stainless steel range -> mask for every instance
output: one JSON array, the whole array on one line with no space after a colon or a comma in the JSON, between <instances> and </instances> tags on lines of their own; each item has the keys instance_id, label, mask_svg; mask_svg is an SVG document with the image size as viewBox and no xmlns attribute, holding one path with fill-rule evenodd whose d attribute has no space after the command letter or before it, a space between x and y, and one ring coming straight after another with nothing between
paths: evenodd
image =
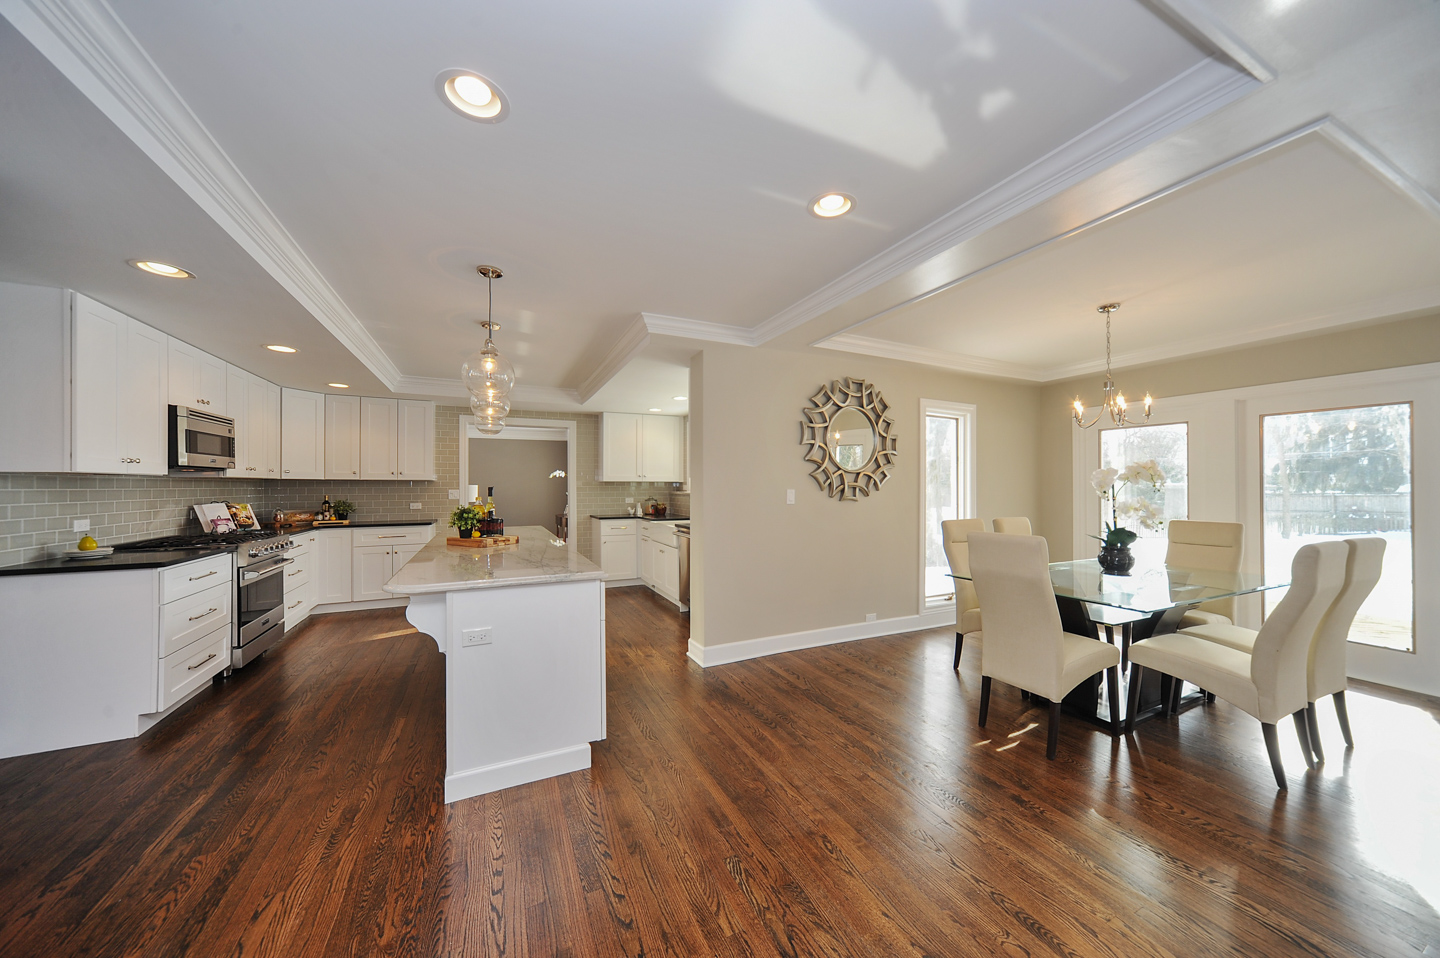
<instances>
[{"instance_id":1,"label":"stainless steel range","mask_svg":"<svg viewBox=\"0 0 1440 958\"><path fill-rule=\"evenodd\" d=\"M282 569L292 561L284 555L294 544L287 534L264 531L172 536L116 545L116 551L169 551L193 549L229 550L236 556L235 615L232 630L232 669L244 666L275 645L285 635Z\"/></svg>"}]
</instances>

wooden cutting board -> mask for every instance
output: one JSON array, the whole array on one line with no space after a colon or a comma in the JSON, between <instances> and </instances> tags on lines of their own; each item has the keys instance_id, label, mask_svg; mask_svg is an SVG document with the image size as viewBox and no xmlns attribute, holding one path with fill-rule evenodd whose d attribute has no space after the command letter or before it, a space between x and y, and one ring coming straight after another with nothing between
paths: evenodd
<instances>
[{"instance_id":1,"label":"wooden cutting board","mask_svg":"<svg viewBox=\"0 0 1440 958\"><path fill-rule=\"evenodd\" d=\"M482 549L519 544L519 536L493 536L469 538L447 537L447 544L453 546Z\"/></svg>"}]
</instances>

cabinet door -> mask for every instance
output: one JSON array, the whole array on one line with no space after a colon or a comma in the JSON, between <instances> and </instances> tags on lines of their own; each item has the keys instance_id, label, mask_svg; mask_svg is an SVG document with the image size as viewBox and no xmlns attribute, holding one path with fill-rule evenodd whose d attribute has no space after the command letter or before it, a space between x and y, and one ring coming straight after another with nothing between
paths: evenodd
<instances>
[{"instance_id":1,"label":"cabinet door","mask_svg":"<svg viewBox=\"0 0 1440 958\"><path fill-rule=\"evenodd\" d=\"M205 410L223 416L231 415L229 411L227 386L228 364L217 358L202 351L199 353L200 363L199 396Z\"/></svg>"},{"instance_id":2,"label":"cabinet door","mask_svg":"<svg viewBox=\"0 0 1440 958\"><path fill-rule=\"evenodd\" d=\"M282 388L267 381L256 379L262 386L265 397L266 444L265 463L256 470L265 478L280 478L282 454L281 449L282 423L281 419L282 399Z\"/></svg>"},{"instance_id":3,"label":"cabinet door","mask_svg":"<svg viewBox=\"0 0 1440 958\"><path fill-rule=\"evenodd\" d=\"M121 449L119 397L119 378L127 345L128 317L77 294L74 303L72 355L72 384L73 432L72 468L77 472L98 473L125 473L129 455Z\"/></svg>"},{"instance_id":4,"label":"cabinet door","mask_svg":"<svg viewBox=\"0 0 1440 958\"><path fill-rule=\"evenodd\" d=\"M656 544L656 555L655 583L661 591L669 595L678 596L679 591L678 584L679 577L678 570L678 550L672 547Z\"/></svg>"},{"instance_id":5,"label":"cabinet door","mask_svg":"<svg viewBox=\"0 0 1440 958\"><path fill-rule=\"evenodd\" d=\"M257 430L264 426L251 415L250 402L250 384L252 377L246 371L234 366L227 366L226 377L226 406L229 416L235 420L235 468L228 472L229 476L253 477L256 473L252 449ZM260 398L263 406L263 393Z\"/></svg>"},{"instance_id":6,"label":"cabinet door","mask_svg":"<svg viewBox=\"0 0 1440 958\"><path fill-rule=\"evenodd\" d=\"M236 416L237 432L245 437L243 474L253 478L279 478L273 471L274 465L270 458L272 439L272 431L278 433L278 423L271 424L268 383L246 372L245 406L243 412L243 422L239 417L241 411L232 404L229 411ZM235 398L234 392L227 394L227 400Z\"/></svg>"},{"instance_id":7,"label":"cabinet door","mask_svg":"<svg viewBox=\"0 0 1440 958\"><path fill-rule=\"evenodd\" d=\"M128 463L127 471L134 474L165 475L168 470L168 453L167 354L169 336L134 320L128 320L124 365L118 375L121 444L127 457L137 461Z\"/></svg>"},{"instance_id":8,"label":"cabinet door","mask_svg":"<svg viewBox=\"0 0 1440 958\"><path fill-rule=\"evenodd\" d=\"M681 478L679 466L680 431L680 419L676 417L648 415L641 417L641 444L640 478L645 481L677 481Z\"/></svg>"},{"instance_id":9,"label":"cabinet door","mask_svg":"<svg viewBox=\"0 0 1440 958\"><path fill-rule=\"evenodd\" d=\"M601 413L601 466L599 478L603 481L637 481L640 477L641 416L636 414L614 413Z\"/></svg>"},{"instance_id":10,"label":"cabinet door","mask_svg":"<svg viewBox=\"0 0 1440 958\"><path fill-rule=\"evenodd\" d=\"M392 575L392 560L393 550L391 546L376 545L354 547L353 552L353 601L362 601L389 598L390 594L383 591L383 586Z\"/></svg>"},{"instance_id":11,"label":"cabinet door","mask_svg":"<svg viewBox=\"0 0 1440 958\"><path fill-rule=\"evenodd\" d=\"M364 397L360 399L360 479L393 479L397 477L398 405L396 400L380 398Z\"/></svg>"},{"instance_id":12,"label":"cabinet door","mask_svg":"<svg viewBox=\"0 0 1440 958\"><path fill-rule=\"evenodd\" d=\"M312 577L318 580L317 603L324 604L352 601L353 557L351 529L328 529L315 531L315 542L313 546L315 563Z\"/></svg>"},{"instance_id":13,"label":"cabinet door","mask_svg":"<svg viewBox=\"0 0 1440 958\"><path fill-rule=\"evenodd\" d=\"M634 579L637 574L637 560L636 537L629 535L602 539L600 550L600 564L607 577L618 579Z\"/></svg>"},{"instance_id":14,"label":"cabinet door","mask_svg":"<svg viewBox=\"0 0 1440 958\"><path fill-rule=\"evenodd\" d=\"M651 540L642 537L639 544L639 579L648 584L654 584L656 575L656 556L657 544Z\"/></svg>"},{"instance_id":15,"label":"cabinet door","mask_svg":"<svg viewBox=\"0 0 1440 958\"><path fill-rule=\"evenodd\" d=\"M168 389L169 404L189 408L208 409L202 401L201 372L201 351L177 339L169 338L167 346Z\"/></svg>"},{"instance_id":16,"label":"cabinet door","mask_svg":"<svg viewBox=\"0 0 1440 958\"><path fill-rule=\"evenodd\" d=\"M299 479L324 479L325 423L324 394L288 389L283 389L282 393L281 416L282 478Z\"/></svg>"},{"instance_id":17,"label":"cabinet door","mask_svg":"<svg viewBox=\"0 0 1440 958\"><path fill-rule=\"evenodd\" d=\"M432 480L436 478L434 462L434 430L435 408L434 403L426 401L398 400L398 478Z\"/></svg>"},{"instance_id":18,"label":"cabinet door","mask_svg":"<svg viewBox=\"0 0 1440 958\"><path fill-rule=\"evenodd\" d=\"M324 400L324 479L358 479L360 467L360 423L361 401L360 397L325 395Z\"/></svg>"},{"instance_id":19,"label":"cabinet door","mask_svg":"<svg viewBox=\"0 0 1440 958\"><path fill-rule=\"evenodd\" d=\"M424 547L424 543L415 545L401 545L392 547L392 576L396 573L415 555ZM384 593L387 598L394 597L389 593Z\"/></svg>"}]
</instances>

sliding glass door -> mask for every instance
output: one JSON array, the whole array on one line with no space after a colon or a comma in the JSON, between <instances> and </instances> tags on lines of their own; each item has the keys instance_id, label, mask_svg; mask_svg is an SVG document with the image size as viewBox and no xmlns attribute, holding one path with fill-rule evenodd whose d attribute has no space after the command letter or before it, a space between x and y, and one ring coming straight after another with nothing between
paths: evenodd
<instances>
[{"instance_id":1,"label":"sliding glass door","mask_svg":"<svg viewBox=\"0 0 1440 958\"><path fill-rule=\"evenodd\" d=\"M922 548L922 609L953 600L955 590L944 548L941 522L973 515L973 466L972 459L974 416L974 406L922 400L922 413L925 446L924 469L924 507L921 522Z\"/></svg>"}]
</instances>

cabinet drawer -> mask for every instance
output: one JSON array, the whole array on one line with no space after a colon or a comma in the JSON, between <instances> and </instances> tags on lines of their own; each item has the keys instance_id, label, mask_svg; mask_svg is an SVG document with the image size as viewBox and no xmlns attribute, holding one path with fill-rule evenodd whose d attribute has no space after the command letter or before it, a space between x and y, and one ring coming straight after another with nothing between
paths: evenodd
<instances>
[{"instance_id":1,"label":"cabinet drawer","mask_svg":"<svg viewBox=\"0 0 1440 958\"><path fill-rule=\"evenodd\" d=\"M640 520L630 519L621 519L619 520L597 520L600 528L600 533L603 537L624 536L635 537Z\"/></svg>"},{"instance_id":2,"label":"cabinet drawer","mask_svg":"<svg viewBox=\"0 0 1440 958\"><path fill-rule=\"evenodd\" d=\"M233 558L229 551L161 570L161 603L169 603L224 583L228 587L233 585Z\"/></svg>"},{"instance_id":3,"label":"cabinet drawer","mask_svg":"<svg viewBox=\"0 0 1440 958\"><path fill-rule=\"evenodd\" d=\"M391 546L409 544L422 544L429 541L433 532L433 526L399 526L396 527L362 528L354 530L354 543L356 547L380 545Z\"/></svg>"},{"instance_id":4,"label":"cabinet drawer","mask_svg":"<svg viewBox=\"0 0 1440 958\"><path fill-rule=\"evenodd\" d=\"M230 664L231 633L228 626L224 626L194 641L182 649L159 660L159 710L167 709L193 690L207 682Z\"/></svg>"},{"instance_id":5,"label":"cabinet drawer","mask_svg":"<svg viewBox=\"0 0 1440 958\"><path fill-rule=\"evenodd\" d=\"M194 595L163 605L161 609L161 633L160 656L164 657L182 649L198 638L232 621L232 585L227 581L222 585L214 586Z\"/></svg>"},{"instance_id":6,"label":"cabinet drawer","mask_svg":"<svg viewBox=\"0 0 1440 958\"><path fill-rule=\"evenodd\" d=\"M308 555L303 555L296 557L291 553L287 553L287 557L293 560L289 566L283 571L284 581L284 591L287 596L293 591L307 585L311 580L312 557Z\"/></svg>"}]
</instances>

